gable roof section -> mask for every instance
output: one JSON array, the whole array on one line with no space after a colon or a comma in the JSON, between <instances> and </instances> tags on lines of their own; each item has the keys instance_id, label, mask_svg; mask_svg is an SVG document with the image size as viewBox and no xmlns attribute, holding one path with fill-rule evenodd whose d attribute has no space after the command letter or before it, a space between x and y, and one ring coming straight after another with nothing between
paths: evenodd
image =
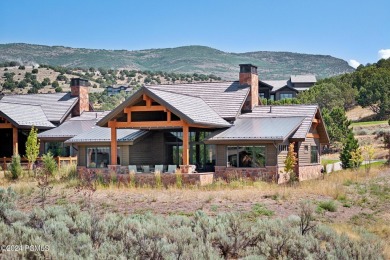
<instances>
[{"instance_id":1,"label":"gable roof section","mask_svg":"<svg viewBox=\"0 0 390 260\"><path fill-rule=\"evenodd\" d=\"M249 87L245 86L246 87L241 86L237 80L232 82L215 82L197 83L183 84L161 85L155 85L146 87L149 89L163 90L163 91L192 96L200 98L221 117L225 119L234 119L241 113L241 109L249 93Z\"/></svg>"},{"instance_id":2,"label":"gable roof section","mask_svg":"<svg viewBox=\"0 0 390 260\"><path fill-rule=\"evenodd\" d=\"M263 141L271 141L269 140L278 141L283 141L290 137L293 132L297 130L297 129L305 118L305 117L243 117L237 119L232 127L222 131L220 131L216 134L208 138L207 143L217 143L223 141L245 141L243 140L252 141L256 140Z\"/></svg>"},{"instance_id":3,"label":"gable roof section","mask_svg":"<svg viewBox=\"0 0 390 260\"><path fill-rule=\"evenodd\" d=\"M72 143L88 143L111 142L111 130L110 128L95 126L90 130L82 133L64 142L69 144ZM150 132L144 130L128 129L117 129L117 142L132 142Z\"/></svg>"},{"instance_id":4,"label":"gable roof section","mask_svg":"<svg viewBox=\"0 0 390 260\"><path fill-rule=\"evenodd\" d=\"M150 89L146 87L143 87L112 111L96 124L100 126L107 126L108 122L113 119L127 107L131 105L144 94L148 95L157 102L166 107L173 113L182 118L189 123L192 124L215 127L228 127L232 125L222 118L200 98L192 96L164 91L155 89Z\"/></svg>"},{"instance_id":5,"label":"gable roof section","mask_svg":"<svg viewBox=\"0 0 390 260\"><path fill-rule=\"evenodd\" d=\"M258 106L253 109L251 113L244 114L240 116L240 118L251 117L260 117L264 118L281 117L283 118L288 117L304 117L304 119L296 131L292 135L290 138L295 139L304 140L309 132L312 124L312 121L315 117L317 113L320 118L321 116L317 105L286 105L284 106ZM329 138L326 132L326 128L323 133L324 133L320 141L322 143L329 143Z\"/></svg>"},{"instance_id":6,"label":"gable roof section","mask_svg":"<svg viewBox=\"0 0 390 260\"><path fill-rule=\"evenodd\" d=\"M36 127L40 129L54 128L55 126L49 121L41 107L42 106L36 105L32 105L18 104L6 102L5 103L3 99L0 103L0 115L4 116L9 121L14 125L19 128L30 128L34 125Z\"/></svg>"},{"instance_id":7,"label":"gable roof section","mask_svg":"<svg viewBox=\"0 0 390 260\"><path fill-rule=\"evenodd\" d=\"M155 100L159 103L171 109L172 112L180 117L184 117L183 119L189 123L209 126L222 127L229 127L232 125L226 121L222 118L200 98L192 96L180 94L153 89L147 89L151 98Z\"/></svg>"},{"instance_id":8,"label":"gable roof section","mask_svg":"<svg viewBox=\"0 0 390 260\"><path fill-rule=\"evenodd\" d=\"M272 87L272 92L274 92L286 86L287 86L287 81L285 80L266 80L264 81L260 81L263 83L271 87Z\"/></svg>"},{"instance_id":9,"label":"gable roof section","mask_svg":"<svg viewBox=\"0 0 390 260\"><path fill-rule=\"evenodd\" d=\"M57 123L61 123L67 116L78 101L78 97L71 97L69 93L56 93L52 94L39 94L17 95L7 95L3 97L0 101L0 103L6 102L29 105L39 105L42 109L46 116L49 121Z\"/></svg>"},{"instance_id":10,"label":"gable roof section","mask_svg":"<svg viewBox=\"0 0 390 260\"><path fill-rule=\"evenodd\" d=\"M315 75L307 74L309 75L291 75L290 79L292 83L313 83L317 82Z\"/></svg>"}]
</instances>

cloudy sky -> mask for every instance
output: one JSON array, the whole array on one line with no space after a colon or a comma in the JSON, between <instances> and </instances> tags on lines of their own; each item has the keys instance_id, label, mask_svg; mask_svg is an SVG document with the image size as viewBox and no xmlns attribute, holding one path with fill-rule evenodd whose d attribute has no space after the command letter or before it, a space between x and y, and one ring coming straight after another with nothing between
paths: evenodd
<instances>
[{"instance_id":1,"label":"cloudy sky","mask_svg":"<svg viewBox=\"0 0 390 260\"><path fill-rule=\"evenodd\" d=\"M346 60L353 66L375 62L381 58L388 58L390 53L389 13L390 0L372 0L368 1L356 0L301 0L297 1L285 0L200 0L186 1L182 0L148 1L102 0L98 1L86 0L36 0L38 1L22 0L15 1L5 0L0 2L2 13L0 17L0 43L13 43L18 42L47 45L57 45L87 48L136 50L155 48L167 48L188 45L203 45L230 52L267 51L287 51L303 53L331 55Z\"/></svg>"}]
</instances>

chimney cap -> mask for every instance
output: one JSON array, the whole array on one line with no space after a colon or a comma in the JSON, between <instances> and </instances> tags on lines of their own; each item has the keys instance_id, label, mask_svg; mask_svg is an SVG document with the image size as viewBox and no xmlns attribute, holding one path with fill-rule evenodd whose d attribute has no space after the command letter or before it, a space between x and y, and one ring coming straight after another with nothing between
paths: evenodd
<instances>
[{"instance_id":1,"label":"chimney cap","mask_svg":"<svg viewBox=\"0 0 390 260\"><path fill-rule=\"evenodd\" d=\"M71 78L71 82L70 84L71 88L73 86L88 86L88 81L87 79L77 78Z\"/></svg>"},{"instance_id":2,"label":"chimney cap","mask_svg":"<svg viewBox=\"0 0 390 260\"><path fill-rule=\"evenodd\" d=\"M248 73L257 74L257 66L250 64L239 64L240 68L240 73Z\"/></svg>"}]
</instances>

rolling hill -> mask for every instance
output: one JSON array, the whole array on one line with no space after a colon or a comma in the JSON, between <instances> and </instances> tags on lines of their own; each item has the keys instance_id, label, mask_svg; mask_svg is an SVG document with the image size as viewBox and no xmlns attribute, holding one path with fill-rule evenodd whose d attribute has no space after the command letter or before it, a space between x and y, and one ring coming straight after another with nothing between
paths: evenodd
<instances>
[{"instance_id":1,"label":"rolling hill","mask_svg":"<svg viewBox=\"0 0 390 260\"><path fill-rule=\"evenodd\" d=\"M87 68L92 67L98 68L115 69L121 68L128 69L172 72L179 73L191 73L214 74L228 80L237 79L238 63L251 63L257 65L260 78L265 79L286 79L292 74L315 74L319 79L353 71L354 69L348 65L346 61L327 55L299 54L301 53L263 51L242 53L230 53L203 46L188 46L172 48L141 50L134 51L75 48L59 46L49 46L17 43L0 44L0 62L11 61L16 61L26 64L45 64L54 66L77 67Z\"/></svg>"}]
</instances>

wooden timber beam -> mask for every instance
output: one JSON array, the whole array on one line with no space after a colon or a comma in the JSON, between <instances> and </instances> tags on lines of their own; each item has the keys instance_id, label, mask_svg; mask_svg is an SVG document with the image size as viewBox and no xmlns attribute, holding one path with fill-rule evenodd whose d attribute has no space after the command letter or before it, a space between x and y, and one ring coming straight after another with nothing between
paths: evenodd
<instances>
[{"instance_id":1,"label":"wooden timber beam","mask_svg":"<svg viewBox=\"0 0 390 260\"><path fill-rule=\"evenodd\" d=\"M314 118L313 118L312 122L315 123L319 124L321 121L320 119Z\"/></svg>"},{"instance_id":2,"label":"wooden timber beam","mask_svg":"<svg viewBox=\"0 0 390 260\"><path fill-rule=\"evenodd\" d=\"M117 165L117 131L115 126L111 126L111 165Z\"/></svg>"},{"instance_id":3,"label":"wooden timber beam","mask_svg":"<svg viewBox=\"0 0 390 260\"><path fill-rule=\"evenodd\" d=\"M183 138L182 142L183 146L182 155L183 161L183 165L189 165L189 126L186 124L184 124L183 127Z\"/></svg>"},{"instance_id":4,"label":"wooden timber beam","mask_svg":"<svg viewBox=\"0 0 390 260\"><path fill-rule=\"evenodd\" d=\"M318 138L316 139L320 138L319 134L308 133L306 137L309 138Z\"/></svg>"},{"instance_id":5,"label":"wooden timber beam","mask_svg":"<svg viewBox=\"0 0 390 260\"><path fill-rule=\"evenodd\" d=\"M149 106L151 107L143 106L136 106L128 107L124 109L124 113L136 112L140 111L140 112L157 111L166 111L166 108L163 106L159 105L157 106Z\"/></svg>"},{"instance_id":6,"label":"wooden timber beam","mask_svg":"<svg viewBox=\"0 0 390 260\"><path fill-rule=\"evenodd\" d=\"M18 129L15 127L11 128L13 129L13 152L14 154L18 154Z\"/></svg>"},{"instance_id":7,"label":"wooden timber beam","mask_svg":"<svg viewBox=\"0 0 390 260\"><path fill-rule=\"evenodd\" d=\"M108 126L111 127L115 126L117 128L147 128L166 127L183 127L185 123L181 120L179 121L169 121L171 122L165 121L151 121L133 122L129 122L131 123L125 122L119 122L111 123L109 122Z\"/></svg>"},{"instance_id":8,"label":"wooden timber beam","mask_svg":"<svg viewBox=\"0 0 390 260\"><path fill-rule=\"evenodd\" d=\"M9 129L13 128L13 125L10 123L0 123L0 129Z\"/></svg>"}]
</instances>

